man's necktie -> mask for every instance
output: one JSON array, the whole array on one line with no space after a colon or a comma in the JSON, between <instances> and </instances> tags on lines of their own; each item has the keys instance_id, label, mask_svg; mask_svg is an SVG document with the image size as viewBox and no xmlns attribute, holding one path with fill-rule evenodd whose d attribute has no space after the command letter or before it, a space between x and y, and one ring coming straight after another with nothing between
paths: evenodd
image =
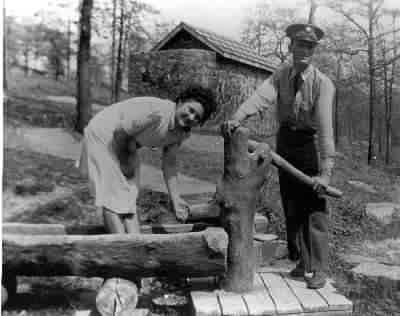
<instances>
[{"instance_id":1,"label":"man's necktie","mask_svg":"<svg viewBox=\"0 0 400 316\"><path fill-rule=\"evenodd\" d=\"M296 74L294 78L294 94L296 95L297 92L300 88L302 84L302 77L300 72L296 73Z\"/></svg>"}]
</instances>

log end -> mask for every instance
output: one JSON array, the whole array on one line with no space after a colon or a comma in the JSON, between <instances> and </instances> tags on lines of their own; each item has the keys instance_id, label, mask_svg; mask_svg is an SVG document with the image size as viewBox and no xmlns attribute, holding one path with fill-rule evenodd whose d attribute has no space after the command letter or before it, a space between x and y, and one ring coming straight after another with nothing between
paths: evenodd
<instances>
[{"instance_id":1,"label":"log end","mask_svg":"<svg viewBox=\"0 0 400 316\"><path fill-rule=\"evenodd\" d=\"M204 234L204 238L207 244L208 249L209 249L214 256L220 256L225 257L227 256L228 240L228 235L223 229L215 227L209 227L211 228L207 228Z\"/></svg>"},{"instance_id":2,"label":"log end","mask_svg":"<svg viewBox=\"0 0 400 316\"><path fill-rule=\"evenodd\" d=\"M2 281L2 294L1 298L2 304L1 306L4 306L7 302L10 297L12 298L16 294L17 290L17 279L16 275L15 275L6 269L3 270Z\"/></svg>"},{"instance_id":3,"label":"log end","mask_svg":"<svg viewBox=\"0 0 400 316\"><path fill-rule=\"evenodd\" d=\"M3 307L6 303L8 300L8 292L6 288L2 285L1 300L1 306Z\"/></svg>"},{"instance_id":4,"label":"log end","mask_svg":"<svg viewBox=\"0 0 400 316\"><path fill-rule=\"evenodd\" d=\"M96 297L96 305L97 309L102 316L107 316L128 315L128 313L134 311L136 307L138 300L138 289L136 285L132 282L124 279L116 278L111 278L106 281L100 289Z\"/></svg>"}]
</instances>

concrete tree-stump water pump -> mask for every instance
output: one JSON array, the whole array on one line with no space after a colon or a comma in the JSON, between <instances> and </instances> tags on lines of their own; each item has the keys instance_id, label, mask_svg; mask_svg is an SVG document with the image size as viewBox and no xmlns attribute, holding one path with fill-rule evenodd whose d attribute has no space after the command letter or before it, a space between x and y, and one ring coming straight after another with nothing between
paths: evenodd
<instances>
[{"instance_id":1,"label":"concrete tree-stump water pump","mask_svg":"<svg viewBox=\"0 0 400 316\"><path fill-rule=\"evenodd\" d=\"M228 270L222 285L225 290L237 292L244 292L252 289L255 269L255 255L253 247L253 226L256 208L256 202L261 191L261 187L266 179L267 170L270 166L269 154L265 144L259 144L253 153L249 153L248 147L249 134L249 130L242 128L238 128L231 137L227 136L224 137L224 171L223 176L217 187L217 199L221 208L221 222L229 237L228 250Z\"/></svg>"}]
</instances>

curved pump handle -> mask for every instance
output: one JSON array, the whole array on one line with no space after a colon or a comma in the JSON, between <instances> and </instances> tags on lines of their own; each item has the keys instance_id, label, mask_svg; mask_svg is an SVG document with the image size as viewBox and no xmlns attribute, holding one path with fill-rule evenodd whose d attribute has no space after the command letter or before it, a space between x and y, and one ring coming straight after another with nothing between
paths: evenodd
<instances>
[{"instance_id":1,"label":"curved pump handle","mask_svg":"<svg viewBox=\"0 0 400 316\"><path fill-rule=\"evenodd\" d=\"M272 164L281 169L287 172L299 180L306 184L310 186L314 186L314 180L309 176L305 174L301 171L295 167L275 152L271 150L270 154L272 159ZM343 194L340 190L336 188L328 185L325 189L325 194L332 197L337 198L341 198ZM259 143L255 141L249 139L249 151L254 151L256 147L257 147Z\"/></svg>"}]
</instances>

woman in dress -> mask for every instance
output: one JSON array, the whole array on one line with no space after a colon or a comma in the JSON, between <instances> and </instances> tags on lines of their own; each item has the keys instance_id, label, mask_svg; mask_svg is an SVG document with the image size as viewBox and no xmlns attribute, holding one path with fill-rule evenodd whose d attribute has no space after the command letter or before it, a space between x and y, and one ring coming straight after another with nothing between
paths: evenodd
<instances>
[{"instance_id":1,"label":"woman in dress","mask_svg":"<svg viewBox=\"0 0 400 316\"><path fill-rule=\"evenodd\" d=\"M191 86L179 94L175 102L154 97L137 97L113 104L104 109L91 119L84 131L81 156L78 163L80 170L88 176L90 189L95 198L95 205L101 209L106 230L110 233L141 233L136 208L136 203L140 185L140 163L138 153L139 147L162 147L162 169L171 202L177 218L182 221L187 218L189 209L188 205L180 196L177 184L177 170L176 165L177 151L182 141L189 137L192 128L204 124L216 110L216 103L212 90L198 86Z\"/></svg>"}]
</instances>

